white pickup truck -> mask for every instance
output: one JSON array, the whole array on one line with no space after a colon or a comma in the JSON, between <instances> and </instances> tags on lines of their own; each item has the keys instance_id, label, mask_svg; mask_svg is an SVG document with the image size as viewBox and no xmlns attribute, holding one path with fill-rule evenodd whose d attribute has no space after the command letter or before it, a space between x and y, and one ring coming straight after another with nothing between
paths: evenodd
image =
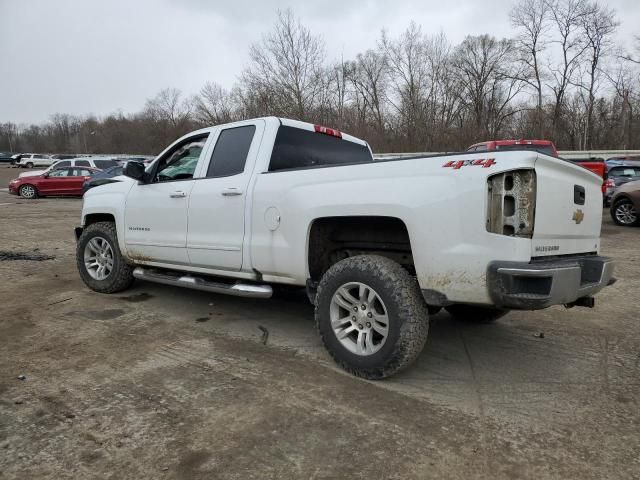
<instances>
[{"instance_id":1,"label":"white pickup truck","mask_svg":"<svg viewBox=\"0 0 640 480\"><path fill-rule=\"evenodd\" d=\"M124 170L128 178L89 190L84 198L81 226L76 229L78 270L85 283L96 292L111 293L128 288L135 278L218 293L261 298L271 297L274 283L305 287L314 306L318 329L328 351L341 366L356 375L372 379L387 377L410 364L425 346L429 315L444 307L452 316L473 321L493 321L513 309L538 310L552 305L593 306L592 295L613 281L613 262L599 255L602 207L601 178L577 165L533 151L470 153L374 161L368 143L327 127L271 117L206 128L181 137L146 167L131 161Z\"/></svg>"}]
</instances>

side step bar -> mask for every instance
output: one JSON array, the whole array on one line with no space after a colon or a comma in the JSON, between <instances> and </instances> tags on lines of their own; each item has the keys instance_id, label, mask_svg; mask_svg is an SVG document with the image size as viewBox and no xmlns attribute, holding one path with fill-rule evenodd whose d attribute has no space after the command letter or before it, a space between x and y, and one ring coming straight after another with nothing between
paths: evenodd
<instances>
[{"instance_id":1,"label":"side step bar","mask_svg":"<svg viewBox=\"0 0 640 480\"><path fill-rule=\"evenodd\" d=\"M270 298L273 293L272 287L268 285L257 285L240 283L228 284L220 282L213 282L200 277L185 274L181 276L167 273L163 273L157 270L145 269L141 267L136 267L133 272L133 276L139 279L162 284L189 288L202 291L245 297L258 298Z\"/></svg>"}]
</instances>

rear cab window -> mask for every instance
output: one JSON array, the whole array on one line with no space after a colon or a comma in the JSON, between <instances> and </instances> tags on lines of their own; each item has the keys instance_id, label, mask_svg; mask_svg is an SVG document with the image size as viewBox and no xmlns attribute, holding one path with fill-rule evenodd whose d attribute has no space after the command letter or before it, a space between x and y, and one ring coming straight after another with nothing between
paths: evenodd
<instances>
[{"instance_id":1,"label":"rear cab window","mask_svg":"<svg viewBox=\"0 0 640 480\"><path fill-rule=\"evenodd\" d=\"M326 166L334 166L365 163L373 163L373 158L368 146L331 135L284 125L281 125L278 129L269 165L269 172Z\"/></svg>"}]
</instances>

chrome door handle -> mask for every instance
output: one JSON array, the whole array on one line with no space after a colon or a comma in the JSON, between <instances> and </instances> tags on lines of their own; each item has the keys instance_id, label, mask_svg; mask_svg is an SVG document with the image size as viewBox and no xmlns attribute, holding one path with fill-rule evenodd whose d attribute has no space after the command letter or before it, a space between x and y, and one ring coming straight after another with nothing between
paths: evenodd
<instances>
[{"instance_id":1,"label":"chrome door handle","mask_svg":"<svg viewBox=\"0 0 640 480\"><path fill-rule=\"evenodd\" d=\"M170 198L182 198L186 197L186 193L182 191L174 191L174 192L170 194Z\"/></svg>"},{"instance_id":2,"label":"chrome door handle","mask_svg":"<svg viewBox=\"0 0 640 480\"><path fill-rule=\"evenodd\" d=\"M241 191L237 188L233 187L231 187L223 189L222 194L224 196L235 196L242 195L243 192Z\"/></svg>"}]
</instances>

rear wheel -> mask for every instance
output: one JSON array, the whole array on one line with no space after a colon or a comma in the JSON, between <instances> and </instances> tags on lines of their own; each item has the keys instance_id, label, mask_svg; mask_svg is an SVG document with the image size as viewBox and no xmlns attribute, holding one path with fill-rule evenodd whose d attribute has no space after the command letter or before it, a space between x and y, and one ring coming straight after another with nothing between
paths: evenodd
<instances>
[{"instance_id":1,"label":"rear wheel","mask_svg":"<svg viewBox=\"0 0 640 480\"><path fill-rule=\"evenodd\" d=\"M445 307L445 310L457 320L466 321L476 323L491 323L506 315L510 310L491 307L484 307L458 304Z\"/></svg>"},{"instance_id":2,"label":"rear wheel","mask_svg":"<svg viewBox=\"0 0 640 480\"><path fill-rule=\"evenodd\" d=\"M612 206L610 212L613 220L617 225L626 226L635 226L639 224L637 212L633 203L628 199L621 199Z\"/></svg>"},{"instance_id":3,"label":"rear wheel","mask_svg":"<svg viewBox=\"0 0 640 480\"><path fill-rule=\"evenodd\" d=\"M78 241L76 253L77 268L84 283L93 290L102 293L114 293L127 289L134 281L133 272L134 266L129 264L121 254L118 244L115 224L111 222L98 222L88 226L82 233Z\"/></svg>"},{"instance_id":4,"label":"rear wheel","mask_svg":"<svg viewBox=\"0 0 640 480\"><path fill-rule=\"evenodd\" d=\"M409 366L421 352L426 341L428 330L428 310L415 279L397 263L385 257L363 255L348 258L333 265L321 279L316 296L316 321L323 343L336 362L345 370L357 376L369 379L383 379Z\"/></svg>"},{"instance_id":5,"label":"rear wheel","mask_svg":"<svg viewBox=\"0 0 640 480\"><path fill-rule=\"evenodd\" d=\"M36 189L33 185L27 184L20 186L19 192L20 196L27 199L32 199L37 198L38 194Z\"/></svg>"}]
</instances>

